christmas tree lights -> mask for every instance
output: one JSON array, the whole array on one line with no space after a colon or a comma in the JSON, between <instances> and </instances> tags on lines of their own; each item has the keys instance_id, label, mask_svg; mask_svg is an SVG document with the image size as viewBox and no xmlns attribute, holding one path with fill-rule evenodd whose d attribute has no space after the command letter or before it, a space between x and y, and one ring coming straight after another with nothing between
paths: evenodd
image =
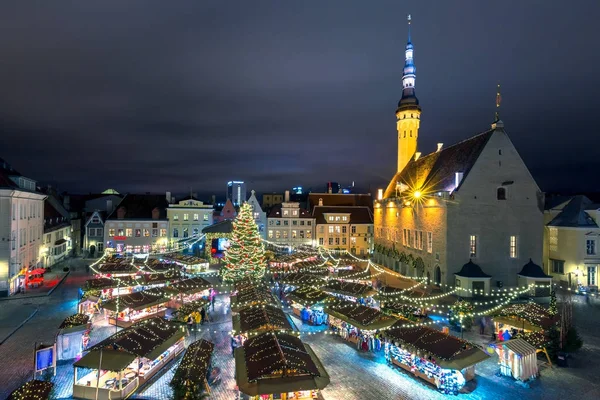
<instances>
[{"instance_id":1,"label":"christmas tree lights","mask_svg":"<svg viewBox=\"0 0 600 400\"><path fill-rule=\"evenodd\" d=\"M229 248L226 252L224 256L225 266L222 271L222 276L224 281L233 281L248 277L255 279L259 279L264 275L266 263L264 247L252 214L252 208L247 202L240 207L240 211L233 223L233 230Z\"/></svg>"}]
</instances>

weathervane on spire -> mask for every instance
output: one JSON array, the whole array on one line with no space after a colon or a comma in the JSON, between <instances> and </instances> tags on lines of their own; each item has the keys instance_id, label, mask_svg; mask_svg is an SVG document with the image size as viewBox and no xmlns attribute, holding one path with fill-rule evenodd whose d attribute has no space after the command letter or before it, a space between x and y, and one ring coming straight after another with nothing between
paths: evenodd
<instances>
[{"instance_id":1,"label":"weathervane on spire","mask_svg":"<svg viewBox=\"0 0 600 400\"><path fill-rule=\"evenodd\" d=\"M409 13L407 17L408 25L408 42L411 42L411 31L410 27L411 25L411 21L412 19L410 14Z\"/></svg>"},{"instance_id":2,"label":"weathervane on spire","mask_svg":"<svg viewBox=\"0 0 600 400\"><path fill-rule=\"evenodd\" d=\"M501 102L500 84L498 84L497 87L496 101L496 105L495 120L498 121L499 121L499 110Z\"/></svg>"}]
</instances>

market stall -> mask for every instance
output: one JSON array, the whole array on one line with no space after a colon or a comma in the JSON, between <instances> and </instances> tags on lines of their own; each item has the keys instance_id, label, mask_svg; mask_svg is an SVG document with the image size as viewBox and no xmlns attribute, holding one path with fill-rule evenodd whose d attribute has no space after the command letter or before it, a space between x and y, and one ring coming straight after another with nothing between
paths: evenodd
<instances>
[{"instance_id":1,"label":"market stall","mask_svg":"<svg viewBox=\"0 0 600 400\"><path fill-rule=\"evenodd\" d=\"M295 273L290 273L280 276L278 282L284 285L295 288L297 287L310 285L315 286L322 286L326 281L321 277L306 273L298 272L293 272Z\"/></svg>"},{"instance_id":2,"label":"market stall","mask_svg":"<svg viewBox=\"0 0 600 400\"><path fill-rule=\"evenodd\" d=\"M195 277L174 283L164 288L166 295L171 298L168 304L168 308L178 308L185 304L202 299L209 299L210 290L214 285L203 278L199 277Z\"/></svg>"},{"instance_id":3,"label":"market stall","mask_svg":"<svg viewBox=\"0 0 600 400\"><path fill-rule=\"evenodd\" d=\"M92 325L91 325L89 316L84 314L74 314L64 320L59 327L59 331L55 339L57 358L59 360L64 360L73 359L79 357L87 346L89 342L89 335Z\"/></svg>"},{"instance_id":4,"label":"market stall","mask_svg":"<svg viewBox=\"0 0 600 400\"><path fill-rule=\"evenodd\" d=\"M385 350L386 358L390 364L397 366L425 381L435 386L445 394L457 394L466 382L474 378L475 374L474 366L488 358L487 354L471 343L434 329L422 326L404 327L394 329L390 329L385 332L386 339Z\"/></svg>"},{"instance_id":5,"label":"market stall","mask_svg":"<svg viewBox=\"0 0 600 400\"><path fill-rule=\"evenodd\" d=\"M237 312L242 309L249 306L253 306L271 304L277 304L270 291L266 288L253 286L241 291L234 292L236 293L230 296L230 302L232 312Z\"/></svg>"},{"instance_id":6,"label":"market stall","mask_svg":"<svg viewBox=\"0 0 600 400\"><path fill-rule=\"evenodd\" d=\"M212 356L215 345L211 342L201 339L188 346L183 358L173 376L171 383L171 387L177 388L177 391L182 394L184 398L194 398L196 394L200 394L204 392L210 393L209 378L212 371Z\"/></svg>"},{"instance_id":7,"label":"market stall","mask_svg":"<svg viewBox=\"0 0 600 400\"><path fill-rule=\"evenodd\" d=\"M129 294L135 291L141 290L143 282L142 276L138 275L134 275L130 276L125 276L117 278L110 278L104 277L87 280L84 285L83 288L84 293L91 292L98 292L102 300L109 299L120 295Z\"/></svg>"},{"instance_id":8,"label":"market stall","mask_svg":"<svg viewBox=\"0 0 600 400\"><path fill-rule=\"evenodd\" d=\"M117 297L117 298L101 303L110 324L122 327L128 327L137 322L146 319L158 316L165 316L166 305L169 300L165 295L154 292L145 291L141 291Z\"/></svg>"},{"instance_id":9,"label":"market stall","mask_svg":"<svg viewBox=\"0 0 600 400\"><path fill-rule=\"evenodd\" d=\"M209 266L209 262L205 259L200 258L198 257L180 254L171 254L163 258L168 261L176 264L182 267L184 273L198 273L203 272L207 270Z\"/></svg>"},{"instance_id":10,"label":"market stall","mask_svg":"<svg viewBox=\"0 0 600 400\"><path fill-rule=\"evenodd\" d=\"M272 333L268 332L247 340L242 347L237 348L234 353L236 365L236 381L240 391L246 395L251 396L251 400L271 400L275 399L288 400L310 400L318 398L318 392L329 384L329 377L320 361L311 348L295 336L282 333Z\"/></svg>"},{"instance_id":11,"label":"market stall","mask_svg":"<svg viewBox=\"0 0 600 400\"><path fill-rule=\"evenodd\" d=\"M497 342L494 346L499 358L498 362L500 366L500 373L505 376L512 376L515 380L526 381L536 378L539 373L537 361L537 353L536 348L524 340L519 338L515 338L504 342Z\"/></svg>"},{"instance_id":12,"label":"market stall","mask_svg":"<svg viewBox=\"0 0 600 400\"><path fill-rule=\"evenodd\" d=\"M239 335L243 336L243 340L250 336L269 331L285 331L290 332L295 330L293 325L286 314L278 307L269 305L258 307L248 307L240 310L238 314L233 316L232 321L234 335Z\"/></svg>"},{"instance_id":13,"label":"market stall","mask_svg":"<svg viewBox=\"0 0 600 400\"><path fill-rule=\"evenodd\" d=\"M75 369L74 374L73 397L83 399L93 399L110 400L127 398L141 385L146 382L183 350L185 333L180 324L168 322L160 318L154 318L142 321L122 330L92 347L89 352L73 364Z\"/></svg>"},{"instance_id":14,"label":"market stall","mask_svg":"<svg viewBox=\"0 0 600 400\"><path fill-rule=\"evenodd\" d=\"M327 284L320 289L344 300L369 305L374 303L372 296L378 292L371 286L364 284L353 282L337 280L329 280Z\"/></svg>"},{"instance_id":15,"label":"market stall","mask_svg":"<svg viewBox=\"0 0 600 400\"><path fill-rule=\"evenodd\" d=\"M101 297L101 293L98 291L91 291L83 295L78 304L78 313L88 315L91 319L95 314L99 314L102 301Z\"/></svg>"},{"instance_id":16,"label":"market stall","mask_svg":"<svg viewBox=\"0 0 600 400\"><path fill-rule=\"evenodd\" d=\"M329 294L320 290L309 287L301 287L287 294L288 299L290 300L293 313L304 322L314 325L321 325L327 323L327 316L323 309L328 300L334 300Z\"/></svg>"},{"instance_id":17,"label":"market stall","mask_svg":"<svg viewBox=\"0 0 600 400\"><path fill-rule=\"evenodd\" d=\"M382 304L381 309L385 314L391 315L398 318L405 318L417 322L423 322L428 320L429 311L426 307L408 303L391 302L387 302Z\"/></svg>"},{"instance_id":18,"label":"market stall","mask_svg":"<svg viewBox=\"0 0 600 400\"><path fill-rule=\"evenodd\" d=\"M387 328L396 323L397 319L383 314L378 310L358 304L349 302L329 304L323 309L329 315L328 322L332 330L346 340L357 345L357 349L366 351L379 350L382 345L381 336L379 331Z\"/></svg>"}]
</instances>

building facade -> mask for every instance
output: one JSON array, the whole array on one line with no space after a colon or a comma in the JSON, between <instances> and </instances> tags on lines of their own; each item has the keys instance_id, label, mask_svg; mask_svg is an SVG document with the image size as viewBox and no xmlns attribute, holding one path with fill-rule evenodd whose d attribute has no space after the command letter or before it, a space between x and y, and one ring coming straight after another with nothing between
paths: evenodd
<instances>
[{"instance_id":1,"label":"building facade","mask_svg":"<svg viewBox=\"0 0 600 400\"><path fill-rule=\"evenodd\" d=\"M598 276L600 264L600 252L598 248L600 244L600 204L595 204L587 197L579 195L570 197L563 197L556 199L548 199L545 209L544 218L545 225L544 236L544 266L545 272L553 277L554 281L568 287L577 288L581 286L598 289Z\"/></svg>"},{"instance_id":2,"label":"building facade","mask_svg":"<svg viewBox=\"0 0 600 400\"><path fill-rule=\"evenodd\" d=\"M169 222L166 211L169 205L166 195L147 195L127 194L112 213L108 217L105 223L104 232L105 249L111 253L128 254L146 254L153 251L166 251L169 246Z\"/></svg>"},{"instance_id":3,"label":"building facade","mask_svg":"<svg viewBox=\"0 0 600 400\"><path fill-rule=\"evenodd\" d=\"M213 219L214 223L222 222L226 220L231 220L235 219L237 215L237 211L231 200L227 200L223 208L219 211L214 211L213 215Z\"/></svg>"},{"instance_id":4,"label":"building facade","mask_svg":"<svg viewBox=\"0 0 600 400\"><path fill-rule=\"evenodd\" d=\"M2 159L0 159L0 297L4 297L18 292L25 283L25 278L28 270L41 266L40 249L42 245L44 203L46 195L38 191L36 181L21 175Z\"/></svg>"},{"instance_id":5,"label":"building facade","mask_svg":"<svg viewBox=\"0 0 600 400\"><path fill-rule=\"evenodd\" d=\"M247 195L245 182L241 181L229 181L227 185L227 200L230 200L234 206L239 206L245 202L247 198Z\"/></svg>"},{"instance_id":6,"label":"building facade","mask_svg":"<svg viewBox=\"0 0 600 400\"><path fill-rule=\"evenodd\" d=\"M280 193L269 193L267 194L263 194L262 197L262 208L264 209L268 209L276 205L283 203L284 199L284 194Z\"/></svg>"},{"instance_id":7,"label":"building facade","mask_svg":"<svg viewBox=\"0 0 600 400\"><path fill-rule=\"evenodd\" d=\"M253 216L258 228L260 236L264 239L266 238L266 233L267 218L266 214L262 209L255 195L255 190L251 190L251 195L247 202L247 203L251 205L253 210Z\"/></svg>"},{"instance_id":8,"label":"building facade","mask_svg":"<svg viewBox=\"0 0 600 400\"><path fill-rule=\"evenodd\" d=\"M40 252L43 267L50 267L66 258L71 254L72 246L72 227L69 213L64 207L59 199L50 193L45 200L44 209L44 216L43 245Z\"/></svg>"},{"instance_id":9,"label":"building facade","mask_svg":"<svg viewBox=\"0 0 600 400\"><path fill-rule=\"evenodd\" d=\"M281 206L272 208L267 219L267 241L286 246L315 245L315 222L313 216L308 211L301 209L300 204L295 202L284 201ZM286 200L288 200L289 192L286 192Z\"/></svg>"},{"instance_id":10,"label":"building facade","mask_svg":"<svg viewBox=\"0 0 600 400\"><path fill-rule=\"evenodd\" d=\"M374 211L376 260L406 275L428 276L433 282L459 286L462 281L455 276L470 260L491 278L491 287L517 286L519 271L531 260L538 265L542 263L543 221L543 195L505 131L503 123L498 118L489 130L446 148L440 143L435 151L423 157L416 149L420 126L421 108L415 92L416 71L413 59L414 48L409 37L406 47L402 97L396 110L398 150L397 170L381 200L376 201Z\"/></svg>"},{"instance_id":11,"label":"building facade","mask_svg":"<svg viewBox=\"0 0 600 400\"><path fill-rule=\"evenodd\" d=\"M330 206L318 205L313 208L312 215L315 221L316 229L316 244L331 250L344 250L356 255L363 256L367 256L371 254L373 249L374 228L373 219L373 215L369 207L355 206Z\"/></svg>"},{"instance_id":12,"label":"building facade","mask_svg":"<svg viewBox=\"0 0 600 400\"><path fill-rule=\"evenodd\" d=\"M170 242L174 242L189 237L198 237L204 228L213 224L213 214L214 210L212 205L206 205L202 202L192 197L187 197L175 204L169 204L167 211L167 217L170 226L169 235Z\"/></svg>"}]
</instances>

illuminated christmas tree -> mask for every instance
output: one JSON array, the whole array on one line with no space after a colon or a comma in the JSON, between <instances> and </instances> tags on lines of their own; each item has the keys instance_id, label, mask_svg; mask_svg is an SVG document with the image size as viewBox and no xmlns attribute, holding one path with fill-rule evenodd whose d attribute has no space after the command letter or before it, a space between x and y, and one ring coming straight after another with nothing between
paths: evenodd
<instances>
[{"instance_id":1,"label":"illuminated christmas tree","mask_svg":"<svg viewBox=\"0 0 600 400\"><path fill-rule=\"evenodd\" d=\"M230 246L226 252L224 259L225 265L221 272L224 281L233 281L248 277L255 279L261 278L264 274L266 264L264 247L259 234L257 225L254 221L252 207L246 203L240 207L240 211L233 223L233 228L232 237L230 241Z\"/></svg>"},{"instance_id":2,"label":"illuminated christmas tree","mask_svg":"<svg viewBox=\"0 0 600 400\"><path fill-rule=\"evenodd\" d=\"M553 316L557 314L557 311L556 294L554 290L555 289L552 289L550 298L550 302L548 312L551 316Z\"/></svg>"}]
</instances>

